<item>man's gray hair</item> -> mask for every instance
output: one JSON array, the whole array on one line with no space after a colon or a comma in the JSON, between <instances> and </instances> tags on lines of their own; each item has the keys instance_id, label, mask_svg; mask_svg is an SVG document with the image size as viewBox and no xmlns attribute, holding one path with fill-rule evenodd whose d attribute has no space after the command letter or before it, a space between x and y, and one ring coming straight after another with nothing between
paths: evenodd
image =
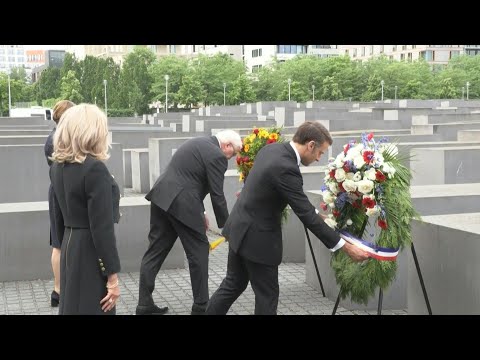
<instances>
[{"instance_id":1,"label":"man's gray hair","mask_svg":"<svg viewBox=\"0 0 480 360\"><path fill-rule=\"evenodd\" d=\"M227 144L231 143L237 149L242 147L243 146L242 141L240 135L236 132L232 130L224 130L215 134L215 135L219 141L220 144Z\"/></svg>"}]
</instances>

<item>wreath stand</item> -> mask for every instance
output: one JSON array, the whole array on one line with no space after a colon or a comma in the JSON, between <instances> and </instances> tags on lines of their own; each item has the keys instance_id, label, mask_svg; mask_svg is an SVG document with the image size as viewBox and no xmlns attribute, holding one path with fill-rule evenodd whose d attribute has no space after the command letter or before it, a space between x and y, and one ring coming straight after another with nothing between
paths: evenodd
<instances>
[{"instance_id":1,"label":"wreath stand","mask_svg":"<svg viewBox=\"0 0 480 360\"><path fill-rule=\"evenodd\" d=\"M414 246L412 241L411 249L416 268L422 289L429 315L432 315L431 307L430 304L424 283L419 264L416 254ZM383 291L381 287L379 290L379 298L378 302L377 315L381 315L382 309L383 295ZM337 297L333 310L332 315L335 315L337 309L340 301L340 298L342 293L343 287L341 287L340 291ZM361 237L363 234L367 224L367 220L365 220L362 226L359 237ZM319 277L318 270L317 270L317 274ZM311 245L310 248L312 250ZM323 286L322 291L323 293ZM312 254L313 256L313 251ZM316 262L315 265L316 267Z\"/></svg>"}]
</instances>

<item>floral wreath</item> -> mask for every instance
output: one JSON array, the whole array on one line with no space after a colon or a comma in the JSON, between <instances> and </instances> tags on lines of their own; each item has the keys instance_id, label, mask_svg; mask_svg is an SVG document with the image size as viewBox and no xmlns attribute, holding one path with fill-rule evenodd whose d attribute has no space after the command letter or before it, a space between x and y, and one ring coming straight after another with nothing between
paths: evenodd
<instances>
[{"instance_id":1,"label":"floral wreath","mask_svg":"<svg viewBox=\"0 0 480 360\"><path fill-rule=\"evenodd\" d=\"M362 238L369 222L373 220L378 234L374 242L379 246L390 248L401 249L411 244L410 220L419 217L412 205L410 191L411 171L402 164L406 157L399 156L397 146L384 138L376 142L373 133L362 134L360 144L353 140L344 145L344 150L334 158L329 159L322 189L323 202L320 204L323 210L328 211L328 216L324 221L334 229L348 232ZM397 267L396 261L381 261L370 259L361 263L353 262L349 256L341 250L332 255L331 263L337 282L341 287L341 299L349 296L353 302L366 304L377 288L386 289L395 278Z\"/></svg>"}]
</instances>

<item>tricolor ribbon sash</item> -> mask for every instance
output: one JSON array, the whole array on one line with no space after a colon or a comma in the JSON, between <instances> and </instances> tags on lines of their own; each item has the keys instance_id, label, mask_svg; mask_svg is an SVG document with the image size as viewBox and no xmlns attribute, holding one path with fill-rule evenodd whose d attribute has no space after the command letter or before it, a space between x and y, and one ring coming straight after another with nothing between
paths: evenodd
<instances>
[{"instance_id":1,"label":"tricolor ribbon sash","mask_svg":"<svg viewBox=\"0 0 480 360\"><path fill-rule=\"evenodd\" d=\"M399 248L395 249L381 247L373 243L362 240L345 231L339 231L343 239L369 253L370 257L374 258L378 260L389 261L395 261L399 252Z\"/></svg>"}]
</instances>

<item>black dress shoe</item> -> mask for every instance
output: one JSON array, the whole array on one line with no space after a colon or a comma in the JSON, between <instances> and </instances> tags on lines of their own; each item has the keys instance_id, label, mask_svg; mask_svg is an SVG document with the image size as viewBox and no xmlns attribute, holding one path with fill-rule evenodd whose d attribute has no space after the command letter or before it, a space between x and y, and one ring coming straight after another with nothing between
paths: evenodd
<instances>
[{"instance_id":1,"label":"black dress shoe","mask_svg":"<svg viewBox=\"0 0 480 360\"><path fill-rule=\"evenodd\" d=\"M58 307L59 305L59 293L57 293L54 289L51 294L51 307Z\"/></svg>"},{"instance_id":2,"label":"black dress shoe","mask_svg":"<svg viewBox=\"0 0 480 360\"><path fill-rule=\"evenodd\" d=\"M161 315L165 314L168 310L168 307L159 307L156 305L147 305L149 306L138 305L136 308L136 315Z\"/></svg>"},{"instance_id":3,"label":"black dress shoe","mask_svg":"<svg viewBox=\"0 0 480 360\"><path fill-rule=\"evenodd\" d=\"M195 304L195 302L192 306L191 315L205 315L206 310L207 308L207 304L209 303L199 304Z\"/></svg>"}]
</instances>

